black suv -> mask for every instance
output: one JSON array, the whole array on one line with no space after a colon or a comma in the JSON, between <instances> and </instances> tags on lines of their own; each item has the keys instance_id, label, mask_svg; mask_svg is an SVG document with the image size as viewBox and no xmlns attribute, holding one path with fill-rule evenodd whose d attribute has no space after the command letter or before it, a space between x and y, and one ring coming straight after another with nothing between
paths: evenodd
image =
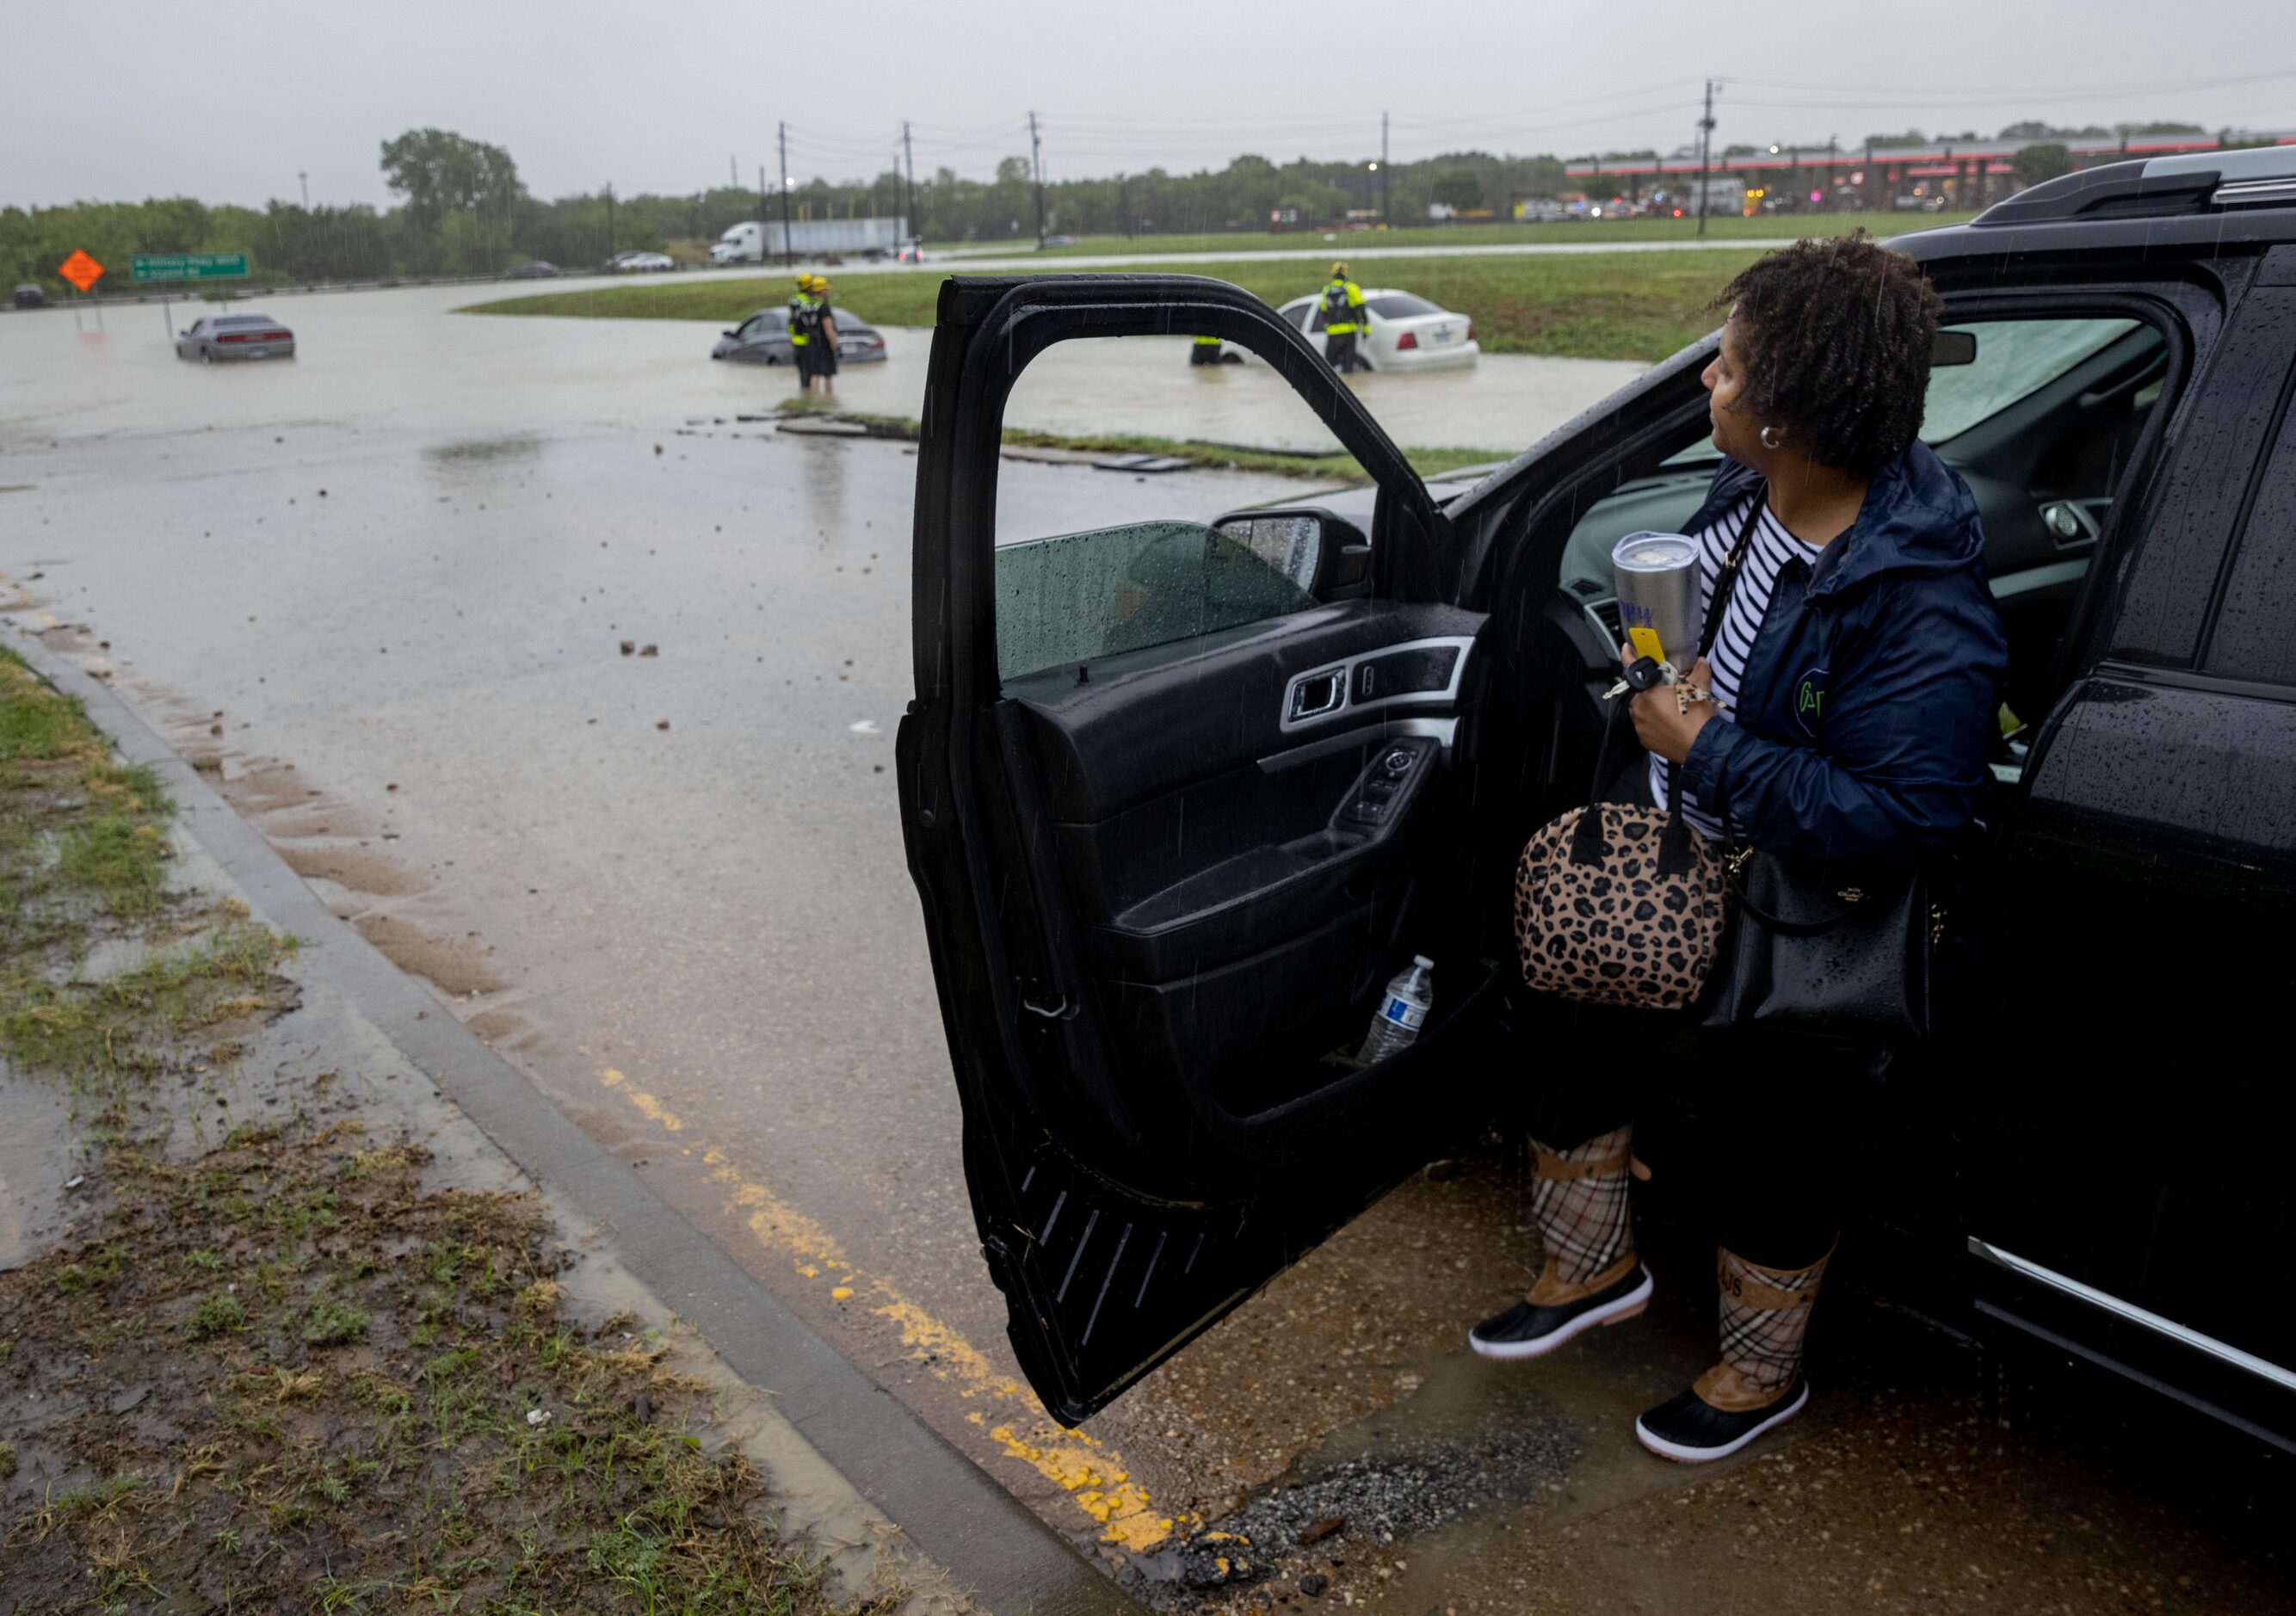
<instances>
[{"instance_id":1,"label":"black suv","mask_svg":"<svg viewBox=\"0 0 2296 1616\"><path fill-rule=\"evenodd\" d=\"M965 1117L964 1157L980 1231L1021 1363L1050 1408L1072 1422L1097 1408L1529 1082L1574 1080L1542 1065L1539 1006L1521 992L1510 924L1513 865L1529 831L1587 792L1619 636L1606 557L1624 532L1680 528L1714 468L1700 373L1716 341L1695 343L1505 464L1430 486L1292 329L1249 294L1200 277L951 279L940 296L918 471L913 614L916 697L899 734L900 798ZM2296 147L2118 163L2038 185L1965 225L1903 237L1948 304L1923 435L1975 491L2011 654L1990 827L1997 988L1973 1054L1906 1074L1876 1101L1870 1219L1914 1260L1899 1271L1975 1330L2016 1332L2112 1367L2284 1446L2296 1445L2296 1323L2278 1265L2296 1226ZM1211 333L1264 359L1355 458L1372 487L1326 499L1003 543L997 530L1000 456L1004 401L1030 363L1064 340ZM1416 952L1436 958L1437 1005L1414 1047L1367 1068L1349 1061L1383 982ZM1150 486L1110 480L1110 516L1137 510Z\"/></svg>"}]
</instances>

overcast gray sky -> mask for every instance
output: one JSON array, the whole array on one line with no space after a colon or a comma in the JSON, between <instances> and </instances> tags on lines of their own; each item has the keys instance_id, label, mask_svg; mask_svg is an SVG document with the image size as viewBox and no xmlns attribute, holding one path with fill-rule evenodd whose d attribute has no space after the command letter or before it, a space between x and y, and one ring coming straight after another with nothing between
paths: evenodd
<instances>
[{"instance_id":1,"label":"overcast gray sky","mask_svg":"<svg viewBox=\"0 0 2296 1616\"><path fill-rule=\"evenodd\" d=\"M619 0L210 1L193 7L129 0L89 10L15 0L0 31L0 206L178 194L254 204L294 196L306 169L314 201L389 201L376 166L379 142L412 127L437 126L507 146L531 190L546 196L596 188L685 193L772 163L775 121L789 120L795 176L865 177L890 164L903 118L916 125L916 168L986 176L999 157L1026 151L1026 112L1043 114L1046 165L1054 178L1216 165L1245 150L1275 158L1375 156L1382 109L1392 111L1398 160L1472 147L1521 153L1677 144L1691 138L1702 79L1725 76L1718 142L1823 141L1907 127L1992 131L2022 116L2081 123L2170 117L2260 128L2296 128L2296 4L2274 0L1931 0L1894 4L1727 0L1540 4L1490 0L1420 4L1347 0L1283 8L1208 0L1062 6L981 0L795 7L714 0L643 6Z\"/></svg>"}]
</instances>

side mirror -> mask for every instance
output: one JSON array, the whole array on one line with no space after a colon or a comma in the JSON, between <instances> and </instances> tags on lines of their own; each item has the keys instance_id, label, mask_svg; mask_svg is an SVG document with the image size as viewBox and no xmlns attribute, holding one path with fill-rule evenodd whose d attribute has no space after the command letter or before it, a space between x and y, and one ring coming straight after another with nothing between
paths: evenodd
<instances>
[{"instance_id":1,"label":"side mirror","mask_svg":"<svg viewBox=\"0 0 2296 1616\"><path fill-rule=\"evenodd\" d=\"M1975 363L1978 350L1978 340L1975 332L1964 330L1940 329L1933 339L1931 362L1933 368L1970 365Z\"/></svg>"},{"instance_id":2,"label":"side mirror","mask_svg":"<svg viewBox=\"0 0 2296 1616\"><path fill-rule=\"evenodd\" d=\"M736 329L727 329L721 332L722 336L728 338L737 337L740 333Z\"/></svg>"},{"instance_id":3,"label":"side mirror","mask_svg":"<svg viewBox=\"0 0 2296 1616\"><path fill-rule=\"evenodd\" d=\"M1215 531L1246 550L1300 589L1323 601L1364 594L1369 585L1370 546L1363 535L1350 524L1321 510L1269 508L1234 513L1214 522Z\"/></svg>"}]
</instances>

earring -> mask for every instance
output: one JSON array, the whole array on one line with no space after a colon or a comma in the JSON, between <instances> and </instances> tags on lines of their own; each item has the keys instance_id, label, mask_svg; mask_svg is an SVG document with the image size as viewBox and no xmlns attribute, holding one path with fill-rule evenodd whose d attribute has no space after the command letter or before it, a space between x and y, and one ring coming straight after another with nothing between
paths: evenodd
<instances>
[{"instance_id":1,"label":"earring","mask_svg":"<svg viewBox=\"0 0 2296 1616\"><path fill-rule=\"evenodd\" d=\"M1775 424L1763 426L1759 434L1760 441L1765 447L1775 451L1781 447L1784 440L1782 432Z\"/></svg>"}]
</instances>

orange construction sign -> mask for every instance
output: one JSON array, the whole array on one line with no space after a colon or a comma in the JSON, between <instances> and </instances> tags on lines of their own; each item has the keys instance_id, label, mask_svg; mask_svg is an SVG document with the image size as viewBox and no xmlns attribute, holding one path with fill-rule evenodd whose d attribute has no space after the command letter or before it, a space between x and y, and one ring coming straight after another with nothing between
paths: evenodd
<instances>
[{"instance_id":1,"label":"orange construction sign","mask_svg":"<svg viewBox=\"0 0 2296 1616\"><path fill-rule=\"evenodd\" d=\"M60 267L59 273L85 294L105 272L104 267L85 251L76 250Z\"/></svg>"}]
</instances>

